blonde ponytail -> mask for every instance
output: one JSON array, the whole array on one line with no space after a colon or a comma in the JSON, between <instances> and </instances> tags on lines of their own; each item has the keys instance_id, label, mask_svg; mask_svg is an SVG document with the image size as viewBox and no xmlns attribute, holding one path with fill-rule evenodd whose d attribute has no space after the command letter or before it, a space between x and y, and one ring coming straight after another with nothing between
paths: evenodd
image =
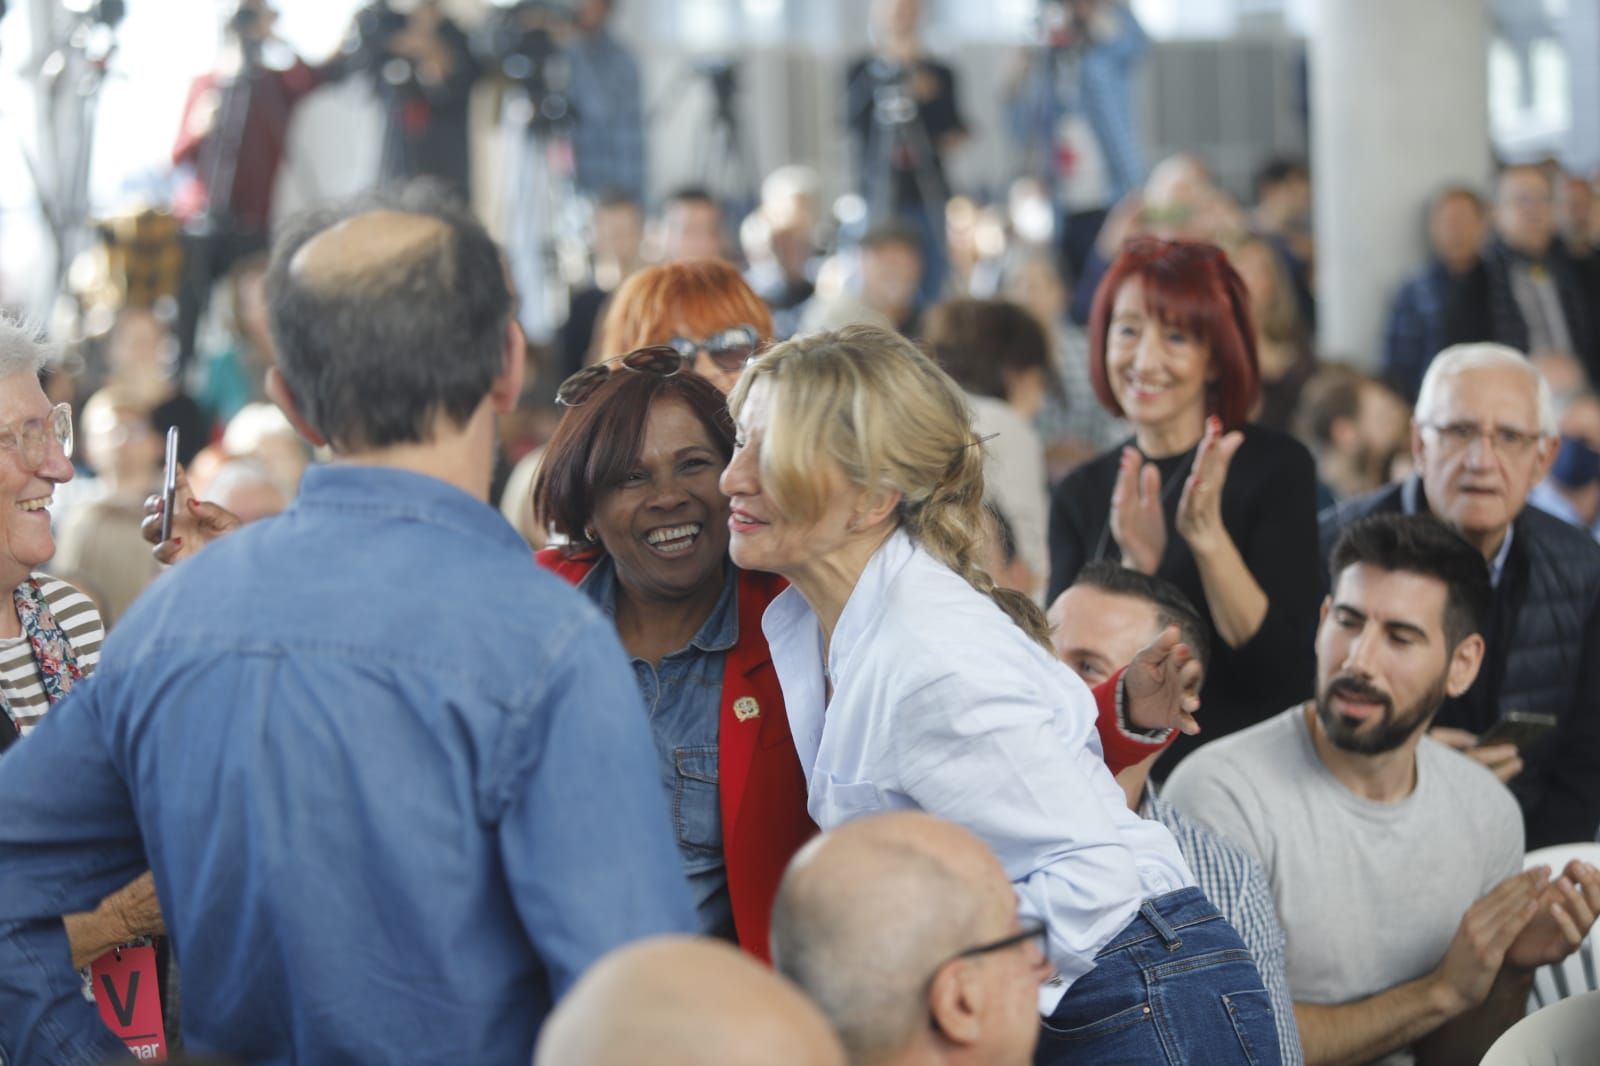
<instances>
[{"instance_id":1,"label":"blonde ponytail","mask_svg":"<svg viewBox=\"0 0 1600 1066\"><path fill-rule=\"evenodd\" d=\"M728 401L736 417L754 382L768 378L775 395L761 455L762 486L785 513L801 521L814 520L825 508L827 488L814 473L818 450L834 460L853 484L894 489L902 495L897 514L902 527L927 551L992 600L1033 639L1049 648L1049 631L1043 612L1024 594L997 588L979 561L985 523L982 443L975 438L964 393L936 363L899 334L875 327L857 326L782 342L750 363Z\"/></svg>"},{"instance_id":2,"label":"blonde ponytail","mask_svg":"<svg viewBox=\"0 0 1600 1066\"><path fill-rule=\"evenodd\" d=\"M973 440L961 450L945 477L922 503L902 508L904 527L923 547L980 592L990 597L1022 630L1047 649L1051 647L1048 622L1044 613L1030 597L1013 590L998 588L980 562L985 517L983 475L984 456L981 441Z\"/></svg>"}]
</instances>

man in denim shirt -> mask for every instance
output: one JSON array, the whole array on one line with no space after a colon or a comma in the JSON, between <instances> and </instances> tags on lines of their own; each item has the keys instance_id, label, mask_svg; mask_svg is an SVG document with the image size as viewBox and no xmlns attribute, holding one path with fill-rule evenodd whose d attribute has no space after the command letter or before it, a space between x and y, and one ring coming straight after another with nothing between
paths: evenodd
<instances>
[{"instance_id":1,"label":"man in denim shirt","mask_svg":"<svg viewBox=\"0 0 1600 1066\"><path fill-rule=\"evenodd\" d=\"M515 532L487 504L497 414L509 410L520 392L524 353L496 248L477 224L439 206L400 203L315 218L281 242L268 281L280 361L268 386L307 439L331 444L341 461L309 472L292 509L221 540L154 585L107 644L100 671L0 762L0 1060L44 1064L98 1062L119 1048L80 994L59 915L87 908L149 866L183 970L187 1046L252 1062L527 1063L550 1004L605 950L647 934L694 929L694 917L672 846L645 718L610 624L556 577L538 571Z\"/></svg>"}]
</instances>

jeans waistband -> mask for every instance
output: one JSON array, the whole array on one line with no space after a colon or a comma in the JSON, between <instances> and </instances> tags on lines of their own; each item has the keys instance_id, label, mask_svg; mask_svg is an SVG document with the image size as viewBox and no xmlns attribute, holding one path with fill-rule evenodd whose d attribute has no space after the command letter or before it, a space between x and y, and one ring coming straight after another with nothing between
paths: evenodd
<instances>
[{"instance_id":1,"label":"jeans waistband","mask_svg":"<svg viewBox=\"0 0 1600 1066\"><path fill-rule=\"evenodd\" d=\"M1144 900L1138 913L1123 930L1101 951L1101 955L1145 941L1159 938L1170 951L1182 948L1182 930L1223 917L1215 906L1198 887L1188 887Z\"/></svg>"}]
</instances>

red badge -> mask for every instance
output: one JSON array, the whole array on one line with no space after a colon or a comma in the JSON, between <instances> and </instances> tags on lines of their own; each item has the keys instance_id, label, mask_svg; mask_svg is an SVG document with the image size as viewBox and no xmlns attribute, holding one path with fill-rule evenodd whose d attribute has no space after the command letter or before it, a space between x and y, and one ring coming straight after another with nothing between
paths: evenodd
<instances>
[{"instance_id":1,"label":"red badge","mask_svg":"<svg viewBox=\"0 0 1600 1066\"><path fill-rule=\"evenodd\" d=\"M144 1061L165 1062L167 1057L161 1010L155 950L151 945L116 949L95 960L91 966L94 993L102 1020L109 1030L126 1044L135 1057Z\"/></svg>"}]
</instances>

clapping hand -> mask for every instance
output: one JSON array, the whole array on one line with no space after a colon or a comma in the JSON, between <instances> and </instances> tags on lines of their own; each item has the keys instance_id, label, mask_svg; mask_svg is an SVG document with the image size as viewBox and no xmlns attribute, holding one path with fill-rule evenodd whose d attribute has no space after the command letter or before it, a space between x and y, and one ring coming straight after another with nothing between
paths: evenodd
<instances>
[{"instance_id":1,"label":"clapping hand","mask_svg":"<svg viewBox=\"0 0 1600 1066\"><path fill-rule=\"evenodd\" d=\"M1600 871L1587 862L1574 859L1566 865L1560 877L1543 885L1537 899L1538 911L1522 930L1506 952L1506 960L1509 964L1526 969L1561 961L1578 949L1600 913Z\"/></svg>"},{"instance_id":2,"label":"clapping hand","mask_svg":"<svg viewBox=\"0 0 1600 1066\"><path fill-rule=\"evenodd\" d=\"M1177 509L1176 524L1179 533L1198 557L1228 535L1222 518L1221 498L1229 466L1245 439L1239 430L1223 435L1220 420L1213 416L1207 419L1204 434L1198 448Z\"/></svg>"},{"instance_id":3,"label":"clapping hand","mask_svg":"<svg viewBox=\"0 0 1600 1066\"><path fill-rule=\"evenodd\" d=\"M1147 462L1135 447L1125 447L1122 452L1117 479L1113 488L1109 521L1111 535L1119 547L1124 565L1148 574L1154 574L1164 554L1167 538L1166 521L1162 505L1162 486L1159 468L1153 461Z\"/></svg>"}]
</instances>

